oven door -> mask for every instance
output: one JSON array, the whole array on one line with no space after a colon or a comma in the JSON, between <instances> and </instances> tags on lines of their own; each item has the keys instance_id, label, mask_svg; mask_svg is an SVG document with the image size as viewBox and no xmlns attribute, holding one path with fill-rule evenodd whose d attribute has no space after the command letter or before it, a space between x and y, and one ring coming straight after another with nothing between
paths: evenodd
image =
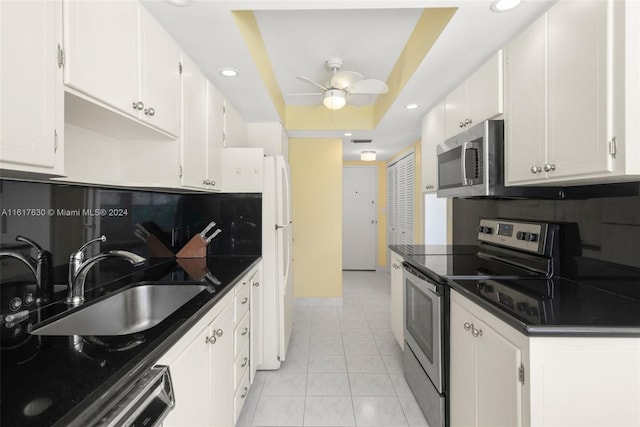
<instances>
[{"instance_id":1,"label":"oven door","mask_svg":"<svg viewBox=\"0 0 640 427\"><path fill-rule=\"evenodd\" d=\"M404 314L405 340L439 393L443 393L442 368L442 340L443 336L442 313L442 286L431 282L423 275L405 262L403 266L403 276L405 287Z\"/></svg>"}]
</instances>

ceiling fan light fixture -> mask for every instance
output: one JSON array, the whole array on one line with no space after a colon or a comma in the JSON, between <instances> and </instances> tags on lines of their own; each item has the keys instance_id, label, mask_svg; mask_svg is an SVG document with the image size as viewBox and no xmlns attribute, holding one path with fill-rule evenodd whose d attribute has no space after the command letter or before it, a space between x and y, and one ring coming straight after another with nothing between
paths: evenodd
<instances>
[{"instance_id":1,"label":"ceiling fan light fixture","mask_svg":"<svg viewBox=\"0 0 640 427\"><path fill-rule=\"evenodd\" d=\"M362 151L361 154L361 161L375 161L376 159L376 151Z\"/></svg>"},{"instance_id":2,"label":"ceiling fan light fixture","mask_svg":"<svg viewBox=\"0 0 640 427\"><path fill-rule=\"evenodd\" d=\"M337 110L343 108L346 104L346 99L345 94L342 90L336 89L331 89L324 92L323 104L329 109L333 110Z\"/></svg>"},{"instance_id":3,"label":"ceiling fan light fixture","mask_svg":"<svg viewBox=\"0 0 640 427\"><path fill-rule=\"evenodd\" d=\"M414 103L412 104L407 104L405 107L405 109L409 110L413 110L418 108L419 106L419 105Z\"/></svg>"},{"instance_id":4,"label":"ceiling fan light fixture","mask_svg":"<svg viewBox=\"0 0 640 427\"><path fill-rule=\"evenodd\" d=\"M490 6L492 11L497 12L505 12L513 9L518 6L521 2L521 0L496 0Z\"/></svg>"}]
</instances>

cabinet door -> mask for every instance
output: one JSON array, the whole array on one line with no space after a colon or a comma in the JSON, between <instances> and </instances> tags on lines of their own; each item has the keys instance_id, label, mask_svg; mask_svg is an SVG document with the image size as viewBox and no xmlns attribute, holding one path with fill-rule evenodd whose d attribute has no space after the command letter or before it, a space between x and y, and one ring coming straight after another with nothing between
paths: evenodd
<instances>
[{"instance_id":1,"label":"cabinet door","mask_svg":"<svg viewBox=\"0 0 640 427\"><path fill-rule=\"evenodd\" d=\"M607 115L609 107L607 87L609 79L607 63L607 26L609 1L586 0L560 2L550 9L548 13L549 60L548 105L548 149L547 162L554 170L548 173L550 178L573 176L577 177L611 170L611 158L608 154L608 131Z\"/></svg>"},{"instance_id":2,"label":"cabinet door","mask_svg":"<svg viewBox=\"0 0 640 427\"><path fill-rule=\"evenodd\" d=\"M224 147L246 147L248 143L248 135L247 124L238 111L229 103L225 101L224 104Z\"/></svg>"},{"instance_id":3,"label":"cabinet door","mask_svg":"<svg viewBox=\"0 0 640 427\"><path fill-rule=\"evenodd\" d=\"M422 124L422 142L421 140L422 154L421 159L422 163L421 167L422 177L422 193L428 193L436 192L438 183L437 156L436 148L438 144L444 142L445 138L445 110L444 103L440 103L433 108L423 119Z\"/></svg>"},{"instance_id":4,"label":"cabinet door","mask_svg":"<svg viewBox=\"0 0 640 427\"><path fill-rule=\"evenodd\" d=\"M264 288L261 276L261 269L254 274L250 280L251 287L250 296L250 319L251 324L250 329L250 381L252 382L255 377L257 366L263 364L264 336L263 328L264 322L263 318L264 308L263 290Z\"/></svg>"},{"instance_id":5,"label":"cabinet door","mask_svg":"<svg viewBox=\"0 0 640 427\"><path fill-rule=\"evenodd\" d=\"M220 92L208 81L207 88L208 103L207 132L207 152L206 161L207 177L211 183L210 189L220 191L222 187L222 155L223 143L224 121L224 100Z\"/></svg>"},{"instance_id":6,"label":"cabinet door","mask_svg":"<svg viewBox=\"0 0 640 427\"><path fill-rule=\"evenodd\" d=\"M150 15L141 7L140 12L140 100L144 103L144 107L140 114L140 119L147 123L176 136L179 135L180 125L180 73L179 68L180 52L176 44Z\"/></svg>"},{"instance_id":7,"label":"cabinet door","mask_svg":"<svg viewBox=\"0 0 640 427\"><path fill-rule=\"evenodd\" d=\"M138 2L122 1L64 1L65 49L66 60L65 71L65 84L70 87L101 101L131 116L138 117L138 111L132 105L139 101L138 96Z\"/></svg>"},{"instance_id":8,"label":"cabinet door","mask_svg":"<svg viewBox=\"0 0 640 427\"><path fill-rule=\"evenodd\" d=\"M210 346L207 342L207 338L211 335L211 330L207 326L197 337L170 365L170 369L174 391L176 398L176 405L163 422L163 426L167 427L182 426L202 426L211 425L212 401L210 384L212 376L212 367ZM232 362L227 369L231 372Z\"/></svg>"},{"instance_id":9,"label":"cabinet door","mask_svg":"<svg viewBox=\"0 0 640 427\"><path fill-rule=\"evenodd\" d=\"M471 335L470 326L476 319L465 309L452 299L450 307L450 421L452 427L461 426L475 426L477 409L476 405L478 391L476 377L477 368L476 353L477 340Z\"/></svg>"},{"instance_id":10,"label":"cabinet door","mask_svg":"<svg viewBox=\"0 0 640 427\"><path fill-rule=\"evenodd\" d=\"M2 168L29 171L40 171L48 173L62 172L61 167L54 169L56 162L56 137L62 144L63 120L63 110L61 73L57 61L57 50L61 43L61 3L57 1L1 1L0 6L0 61L2 68L0 75L0 141Z\"/></svg>"},{"instance_id":11,"label":"cabinet door","mask_svg":"<svg viewBox=\"0 0 640 427\"><path fill-rule=\"evenodd\" d=\"M467 81L464 82L445 97L445 139L448 139L464 130L465 125L465 121L468 117L468 104Z\"/></svg>"},{"instance_id":12,"label":"cabinet door","mask_svg":"<svg viewBox=\"0 0 640 427\"><path fill-rule=\"evenodd\" d=\"M546 17L542 17L536 21L508 45L505 51L505 160L506 173L505 178L507 184L519 184L538 181L546 178L546 173L540 172L532 173L532 168L542 168L546 161L546 79L547 57Z\"/></svg>"},{"instance_id":13,"label":"cabinet door","mask_svg":"<svg viewBox=\"0 0 640 427\"><path fill-rule=\"evenodd\" d=\"M479 336L475 338L477 353L476 359L477 397L477 426L522 426L522 385L518 379L518 371L522 360L521 352L519 348L482 322L476 319L474 326L479 332Z\"/></svg>"},{"instance_id":14,"label":"cabinet door","mask_svg":"<svg viewBox=\"0 0 640 427\"><path fill-rule=\"evenodd\" d=\"M211 355L212 359L213 374L211 378L212 382L212 392L208 402L208 407L212 412L213 421L212 426L226 427L234 425L234 337L234 304L229 304L211 324L212 335L215 334L216 340L211 346L212 351Z\"/></svg>"},{"instance_id":15,"label":"cabinet door","mask_svg":"<svg viewBox=\"0 0 640 427\"><path fill-rule=\"evenodd\" d=\"M390 305L391 327L392 332L401 348L404 348L404 286L402 268L402 264L403 258L393 252L392 251L391 256L390 287Z\"/></svg>"},{"instance_id":16,"label":"cabinet door","mask_svg":"<svg viewBox=\"0 0 640 427\"><path fill-rule=\"evenodd\" d=\"M484 64L469 77L467 89L468 105L468 115L469 123L468 127L499 115L503 113L503 58L502 51L498 51Z\"/></svg>"},{"instance_id":17,"label":"cabinet door","mask_svg":"<svg viewBox=\"0 0 640 427\"><path fill-rule=\"evenodd\" d=\"M182 87L183 105L182 150L182 169L181 184L186 187L197 188L206 188L205 182L206 178L207 132L207 80L194 63L187 57L183 57Z\"/></svg>"}]
</instances>

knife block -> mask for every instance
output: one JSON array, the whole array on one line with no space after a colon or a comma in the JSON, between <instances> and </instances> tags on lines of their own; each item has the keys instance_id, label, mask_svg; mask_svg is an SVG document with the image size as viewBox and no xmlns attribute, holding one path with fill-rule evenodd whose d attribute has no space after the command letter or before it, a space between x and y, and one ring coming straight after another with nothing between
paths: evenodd
<instances>
[{"instance_id":1,"label":"knife block","mask_svg":"<svg viewBox=\"0 0 640 427\"><path fill-rule=\"evenodd\" d=\"M193 235L193 237L176 255L177 258L202 258L206 257L207 253L206 249L208 244L204 238L199 234Z\"/></svg>"}]
</instances>

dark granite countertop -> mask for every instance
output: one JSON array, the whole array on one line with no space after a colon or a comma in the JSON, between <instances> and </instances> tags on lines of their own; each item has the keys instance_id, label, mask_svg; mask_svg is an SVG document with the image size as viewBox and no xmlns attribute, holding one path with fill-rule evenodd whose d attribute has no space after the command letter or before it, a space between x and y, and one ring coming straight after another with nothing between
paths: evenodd
<instances>
[{"instance_id":1,"label":"dark granite countertop","mask_svg":"<svg viewBox=\"0 0 640 427\"><path fill-rule=\"evenodd\" d=\"M471 262L476 246L465 246L391 245L390 249L401 255L410 263L428 276L446 284L524 334L531 336L617 336L640 337L640 270L632 267L623 266L586 258L575 258L571 264L573 268L563 277L558 277L551 280L533 278L489 280L463 276L454 267L459 267L463 270L471 270L475 263ZM520 315L519 311L497 301L496 289L501 286L538 300L536 312L542 313L540 317ZM495 289L487 293L488 285ZM489 297L493 291L494 298Z\"/></svg>"},{"instance_id":2,"label":"dark granite countertop","mask_svg":"<svg viewBox=\"0 0 640 427\"><path fill-rule=\"evenodd\" d=\"M194 273L198 268L180 266L176 260L152 260L141 270L128 273L118 279L94 288L86 294L87 302L123 288L146 282L174 284L187 282L208 284L207 288L159 324L142 332L121 336L86 336L73 338L68 336L35 336L28 333L29 326L62 313L68 309L62 295L57 294L54 302L30 311L29 316L17 320L14 325L0 324L2 331L1 364L0 425L5 426L86 426L98 419L109 402L117 398L188 330L204 315L260 260L259 256L219 256L206 259L206 267L221 284L216 285Z\"/></svg>"}]
</instances>

